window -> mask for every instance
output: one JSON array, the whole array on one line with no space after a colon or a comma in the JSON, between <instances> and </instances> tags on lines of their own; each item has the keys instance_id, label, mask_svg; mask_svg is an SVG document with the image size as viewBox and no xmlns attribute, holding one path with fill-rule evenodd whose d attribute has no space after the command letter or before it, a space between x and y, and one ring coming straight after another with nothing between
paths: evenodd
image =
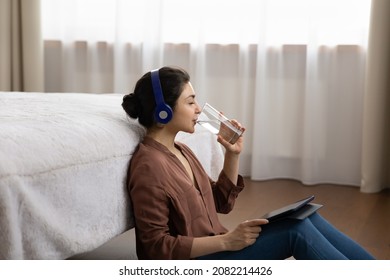
<instances>
[{"instance_id":1,"label":"window","mask_svg":"<svg viewBox=\"0 0 390 280\"><path fill-rule=\"evenodd\" d=\"M229 0L197 0L193 1L171 0L148 0L144 1L112 0L42 0L42 13L43 35L45 39L82 40L105 41L112 42L116 40L128 42L142 42L150 37L169 43L217 43L221 44L238 43L255 43L262 41L269 45L292 44L304 44L309 40L316 40L318 44L361 44L361 33L367 33L370 5L370 0Z\"/></svg>"}]
</instances>

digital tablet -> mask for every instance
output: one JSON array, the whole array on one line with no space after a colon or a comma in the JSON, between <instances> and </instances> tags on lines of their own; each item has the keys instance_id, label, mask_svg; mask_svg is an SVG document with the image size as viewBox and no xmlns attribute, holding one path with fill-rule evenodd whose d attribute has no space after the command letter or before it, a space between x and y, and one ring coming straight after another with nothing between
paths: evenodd
<instances>
[{"instance_id":1,"label":"digital tablet","mask_svg":"<svg viewBox=\"0 0 390 280\"><path fill-rule=\"evenodd\" d=\"M323 205L314 203L308 203L301 208L296 211L295 211L286 217L287 218L293 219L302 220L309 216L315 212L322 207L323 207Z\"/></svg>"},{"instance_id":2,"label":"digital tablet","mask_svg":"<svg viewBox=\"0 0 390 280\"><path fill-rule=\"evenodd\" d=\"M292 214L306 205L316 197L312 195L308 197L278 209L270 212L262 216L261 218L269 220L269 222L288 216Z\"/></svg>"}]
</instances>

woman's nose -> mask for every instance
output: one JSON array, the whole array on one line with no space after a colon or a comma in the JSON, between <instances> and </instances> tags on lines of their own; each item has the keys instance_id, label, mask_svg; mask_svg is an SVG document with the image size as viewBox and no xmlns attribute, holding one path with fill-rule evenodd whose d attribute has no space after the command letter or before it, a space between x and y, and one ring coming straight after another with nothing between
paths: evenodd
<instances>
[{"instance_id":1,"label":"woman's nose","mask_svg":"<svg viewBox=\"0 0 390 280\"><path fill-rule=\"evenodd\" d=\"M198 103L196 103L197 107L196 108L196 114L200 114L202 110L202 109Z\"/></svg>"}]
</instances>

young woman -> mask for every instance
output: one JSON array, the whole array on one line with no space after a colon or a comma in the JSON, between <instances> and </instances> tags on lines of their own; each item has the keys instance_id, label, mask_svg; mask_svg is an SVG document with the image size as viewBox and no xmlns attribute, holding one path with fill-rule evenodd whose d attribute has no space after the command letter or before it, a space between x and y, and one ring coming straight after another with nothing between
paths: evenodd
<instances>
[{"instance_id":1,"label":"young woman","mask_svg":"<svg viewBox=\"0 0 390 280\"><path fill-rule=\"evenodd\" d=\"M135 220L137 254L139 259L282 259L292 256L297 259L374 259L362 247L333 227L318 214L314 214L301 221L287 219L271 223L264 219L258 219L243 221L234 229L229 231L219 222L217 213L227 213L232 210L236 198L245 185L243 179L238 173L239 157L243 147L242 135L235 144L231 144L218 135L217 141L226 148L223 168L216 183L210 179L193 153L186 145L175 141L176 134L180 131L190 133L194 132L197 119L201 109L196 101L196 96L187 72L180 68L164 67L159 70L148 72L137 82L133 93L124 96L122 106L130 118L138 118L139 123L145 127L147 131L145 138L138 146L131 160L128 173L128 186L134 212ZM238 121L231 121L235 126L242 128Z\"/></svg>"}]
</instances>

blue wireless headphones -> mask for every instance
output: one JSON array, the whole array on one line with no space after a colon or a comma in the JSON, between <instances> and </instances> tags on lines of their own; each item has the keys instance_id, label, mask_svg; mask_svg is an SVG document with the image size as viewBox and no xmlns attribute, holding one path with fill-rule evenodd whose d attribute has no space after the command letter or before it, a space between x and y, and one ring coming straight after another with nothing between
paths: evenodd
<instances>
[{"instance_id":1,"label":"blue wireless headphones","mask_svg":"<svg viewBox=\"0 0 390 280\"><path fill-rule=\"evenodd\" d=\"M155 114L155 118L157 122L164 124L168 123L172 118L173 114L173 112L170 106L165 103L159 76L159 69L156 69L151 71L151 76L153 91L156 103Z\"/></svg>"}]
</instances>

